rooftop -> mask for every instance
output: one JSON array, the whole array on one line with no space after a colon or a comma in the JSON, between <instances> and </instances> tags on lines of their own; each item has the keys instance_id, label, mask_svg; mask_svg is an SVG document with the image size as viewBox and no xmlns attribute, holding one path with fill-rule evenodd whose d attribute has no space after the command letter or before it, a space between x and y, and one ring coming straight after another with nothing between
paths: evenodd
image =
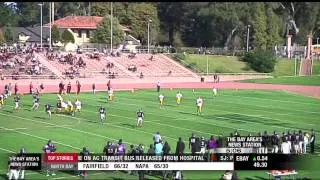
<instances>
[{"instance_id":1,"label":"rooftop","mask_svg":"<svg viewBox=\"0 0 320 180\"><path fill-rule=\"evenodd\" d=\"M60 28L67 28L92 29L96 29L98 24L102 21L103 17L97 16L68 16L54 21L54 24L58 26ZM121 26L124 31L130 31L130 29L122 25ZM43 25L47 27L50 25L48 24Z\"/></svg>"}]
</instances>

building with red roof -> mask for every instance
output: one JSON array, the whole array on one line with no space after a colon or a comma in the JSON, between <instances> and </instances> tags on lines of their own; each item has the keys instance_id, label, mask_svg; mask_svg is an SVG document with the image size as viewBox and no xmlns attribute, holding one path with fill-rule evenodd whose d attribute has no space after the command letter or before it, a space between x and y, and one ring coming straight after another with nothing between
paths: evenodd
<instances>
[{"instance_id":1,"label":"building with red roof","mask_svg":"<svg viewBox=\"0 0 320 180\"><path fill-rule=\"evenodd\" d=\"M103 17L97 16L68 16L57 20L55 20L53 24L57 26L60 29L67 29L73 33L75 38L75 44L78 45L82 45L85 43L89 43L92 36L92 32L97 29L98 24L102 21ZM122 25L121 26L126 36L130 31L130 29ZM50 24L45 24L44 27L49 27Z\"/></svg>"}]
</instances>

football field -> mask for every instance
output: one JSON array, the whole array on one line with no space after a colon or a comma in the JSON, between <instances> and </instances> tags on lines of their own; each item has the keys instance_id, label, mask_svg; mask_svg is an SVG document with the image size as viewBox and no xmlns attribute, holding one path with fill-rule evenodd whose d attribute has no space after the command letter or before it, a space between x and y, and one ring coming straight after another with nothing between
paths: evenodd
<instances>
[{"instance_id":1,"label":"football field","mask_svg":"<svg viewBox=\"0 0 320 180\"><path fill-rule=\"evenodd\" d=\"M108 140L117 143L119 139L123 139L128 150L131 144L144 144L146 152L152 142L153 134L159 131L165 141L168 141L173 153L179 136L182 137L187 147L189 138L192 132L199 136L203 136L207 138L211 136L228 135L236 130L244 137L250 133L256 136L258 132L267 131L270 135L274 130L279 133L296 130L307 132L314 128L316 136L320 135L320 126L319 122L320 112L320 100L283 91L228 90L220 90L217 97L213 97L211 89L195 90L194 94L191 89L182 89L183 99L181 105L176 104L175 97L178 90L165 89L161 91L165 97L163 110L159 108L158 93L153 89L150 90L124 91L116 91L114 101L107 101L106 92L100 92L94 95L90 93L81 93L79 99L82 103L82 112L77 113L73 116L65 114L53 114L51 121L44 110L44 105L50 103L55 107L57 100L57 94L43 94L40 99L40 107L38 111L31 111L33 100L31 95L24 95L21 99L22 108L17 111L13 110L14 103L12 97L6 100L6 106L0 110L0 179L5 178L7 163L6 159L9 153L16 152L23 147L29 152L42 152L42 148L50 138L57 145L57 152L79 152L86 146L91 152L100 153ZM90 172L88 178L93 179L138 179L137 175L129 175L124 172ZM190 171L184 174L186 179L219 179L224 172L215 172L207 171L199 173ZM237 174L242 179L255 179L268 178L265 171L242 171ZM79 179L75 172L57 172L57 176L49 177L49 179ZM145 112L144 126L136 129L136 113L140 108ZM42 172L26 171L26 179L48 179ZM196 99L200 95L204 100L203 114L199 117L196 113ZM107 118L103 126L100 122L98 110L101 105L107 109ZM314 171L300 171L297 177L320 177L320 172ZM62 96L66 100L75 101L77 96L74 94ZM320 148L317 143L316 149L318 155L320 152ZM160 176L146 176L151 179L156 179ZM319 159L319 155L313 157ZM187 152L191 151L186 147Z\"/></svg>"}]
</instances>

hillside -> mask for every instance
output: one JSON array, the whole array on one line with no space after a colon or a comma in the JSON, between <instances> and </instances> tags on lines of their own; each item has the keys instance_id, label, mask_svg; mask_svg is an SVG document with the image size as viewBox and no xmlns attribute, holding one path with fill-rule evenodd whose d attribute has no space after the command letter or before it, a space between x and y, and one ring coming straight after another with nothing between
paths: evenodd
<instances>
[{"instance_id":1,"label":"hillside","mask_svg":"<svg viewBox=\"0 0 320 180\"><path fill-rule=\"evenodd\" d=\"M202 73L207 73L207 58L208 60L208 67L209 73L258 73L246 65L246 63L239 60L239 57L234 56L230 56L200 55L191 54L184 56L180 54L170 56L185 66L197 72ZM275 71L271 74L274 76L293 76L295 71L294 70L295 63L294 60L283 59L279 59L275 67ZM320 74L320 60L314 60L313 74ZM297 72L299 72L299 60L297 63Z\"/></svg>"}]
</instances>

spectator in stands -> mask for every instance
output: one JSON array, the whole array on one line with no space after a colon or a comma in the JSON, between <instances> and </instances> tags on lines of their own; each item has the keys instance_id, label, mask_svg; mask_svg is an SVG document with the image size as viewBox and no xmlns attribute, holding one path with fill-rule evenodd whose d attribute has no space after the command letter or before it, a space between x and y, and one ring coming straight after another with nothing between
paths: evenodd
<instances>
[{"instance_id":1,"label":"spectator in stands","mask_svg":"<svg viewBox=\"0 0 320 180\"><path fill-rule=\"evenodd\" d=\"M142 72L140 72L140 78L141 80L144 76Z\"/></svg>"}]
</instances>

